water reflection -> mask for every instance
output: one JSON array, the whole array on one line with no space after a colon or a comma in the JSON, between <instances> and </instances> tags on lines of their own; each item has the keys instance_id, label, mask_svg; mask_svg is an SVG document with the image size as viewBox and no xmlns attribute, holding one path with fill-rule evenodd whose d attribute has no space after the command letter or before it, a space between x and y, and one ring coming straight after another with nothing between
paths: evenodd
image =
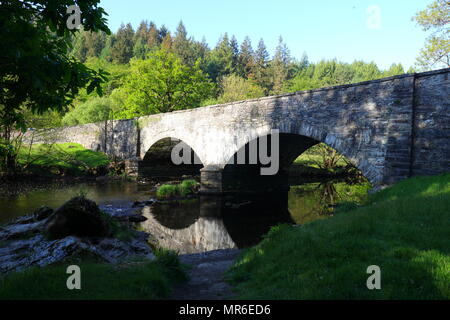
<instances>
[{"instance_id":1,"label":"water reflection","mask_svg":"<svg viewBox=\"0 0 450 320\"><path fill-rule=\"evenodd\" d=\"M138 227L150 233L152 241L155 245L183 253L192 253L220 249L249 247L257 244L272 226L282 223L303 224L332 216L335 205L346 201L359 202L363 201L370 186L366 183L355 184L328 181L323 182L292 185L288 191L254 196L247 195L218 197L204 196L195 199L173 202L159 202L150 207L143 208L143 213L148 219ZM154 197L151 185L140 186L133 182L112 182L103 184L82 184L60 188L33 191L14 198L0 198L0 223L5 222L17 216L31 212L42 205L46 205L56 208L82 191L99 204L108 204L114 207L130 207L133 201L141 201Z\"/></svg>"}]
</instances>

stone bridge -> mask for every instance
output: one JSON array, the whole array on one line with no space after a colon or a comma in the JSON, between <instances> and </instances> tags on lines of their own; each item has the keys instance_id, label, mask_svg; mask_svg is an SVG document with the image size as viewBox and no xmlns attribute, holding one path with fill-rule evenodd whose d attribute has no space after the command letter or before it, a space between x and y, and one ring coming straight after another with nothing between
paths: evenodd
<instances>
[{"instance_id":1,"label":"stone bridge","mask_svg":"<svg viewBox=\"0 0 450 320\"><path fill-rule=\"evenodd\" d=\"M378 80L298 92L168 113L152 115L128 120L120 120L55 129L51 131L56 142L77 142L90 149L102 151L126 159L144 159L153 146L164 139L173 138L181 140L193 149L203 165L201 170L202 190L206 192L222 192L222 175L239 150L248 146L250 141L270 135L273 129L279 130L280 172L288 167L296 157L310 147L320 142L328 144L349 159L375 187L390 184L410 176L442 173L450 170L450 68L430 72L401 75Z\"/></svg>"}]
</instances>

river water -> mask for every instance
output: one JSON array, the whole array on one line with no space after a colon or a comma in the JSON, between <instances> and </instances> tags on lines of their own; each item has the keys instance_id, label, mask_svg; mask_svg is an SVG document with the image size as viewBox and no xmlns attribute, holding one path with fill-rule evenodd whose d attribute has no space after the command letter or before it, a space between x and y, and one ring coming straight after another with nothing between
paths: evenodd
<instances>
[{"instance_id":1,"label":"river water","mask_svg":"<svg viewBox=\"0 0 450 320\"><path fill-rule=\"evenodd\" d=\"M302 224L332 216L336 205L343 202L363 202L370 187L368 183L350 184L345 182L327 181L310 183L293 183L288 191L256 196L248 195L215 197L209 196L201 196L186 200L157 203L140 209L147 220L139 224L135 227L151 234L150 241L154 245L184 253L194 253L220 249L249 247L258 243L271 227L281 223ZM82 193L100 205L119 210L130 208L134 201L141 201L155 198L154 185L142 185L135 182L112 181L104 183L87 183L29 191L13 197L0 197L0 225L18 216L29 213L44 205L56 208L71 198Z\"/></svg>"}]
</instances>

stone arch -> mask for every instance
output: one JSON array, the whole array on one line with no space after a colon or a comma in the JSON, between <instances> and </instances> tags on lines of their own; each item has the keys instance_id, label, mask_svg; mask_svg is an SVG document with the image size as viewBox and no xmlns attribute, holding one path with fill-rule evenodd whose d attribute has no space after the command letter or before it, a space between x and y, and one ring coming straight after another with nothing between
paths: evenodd
<instances>
[{"instance_id":1,"label":"stone arch","mask_svg":"<svg viewBox=\"0 0 450 320\"><path fill-rule=\"evenodd\" d=\"M180 177L184 175L199 175L200 170L203 166L200 159L193 148L189 146L186 142L180 139L168 136L157 139L157 136L145 152L141 152L141 160L139 164L139 175L144 176L176 177ZM172 152L175 147L180 150L179 154L180 158L188 157L189 161L185 163L174 163L172 156ZM183 154L187 151L187 155Z\"/></svg>"},{"instance_id":2,"label":"stone arch","mask_svg":"<svg viewBox=\"0 0 450 320\"><path fill-rule=\"evenodd\" d=\"M280 168L285 169L291 165L294 160L309 148L319 143L324 143L333 148L351 162L355 167L359 169L362 173L372 184L376 184L381 175L382 167L369 162L364 155L364 145L367 134L364 128L354 128L352 134L340 135L333 132L329 132L322 128L313 126L305 122L297 122L285 120L277 123L273 123L270 127L271 129L262 130L241 140L236 146L233 154L230 158L221 168L225 170L232 156L233 157L244 148L248 148L249 143L264 136L270 136L271 130L278 130L280 139Z\"/></svg>"}]
</instances>

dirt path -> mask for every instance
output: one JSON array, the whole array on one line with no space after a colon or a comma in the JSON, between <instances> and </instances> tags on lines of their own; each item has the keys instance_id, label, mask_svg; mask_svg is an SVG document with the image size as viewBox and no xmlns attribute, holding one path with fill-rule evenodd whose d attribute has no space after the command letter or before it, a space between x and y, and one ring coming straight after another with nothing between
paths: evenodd
<instances>
[{"instance_id":1,"label":"dirt path","mask_svg":"<svg viewBox=\"0 0 450 320\"><path fill-rule=\"evenodd\" d=\"M223 280L224 272L231 267L241 251L237 249L228 249L224 250L218 250L195 254L183 255L180 256L180 262L193 266L188 272L190 279L187 283L175 288L170 298L173 300L220 300L233 297L234 294L231 286Z\"/></svg>"}]
</instances>

